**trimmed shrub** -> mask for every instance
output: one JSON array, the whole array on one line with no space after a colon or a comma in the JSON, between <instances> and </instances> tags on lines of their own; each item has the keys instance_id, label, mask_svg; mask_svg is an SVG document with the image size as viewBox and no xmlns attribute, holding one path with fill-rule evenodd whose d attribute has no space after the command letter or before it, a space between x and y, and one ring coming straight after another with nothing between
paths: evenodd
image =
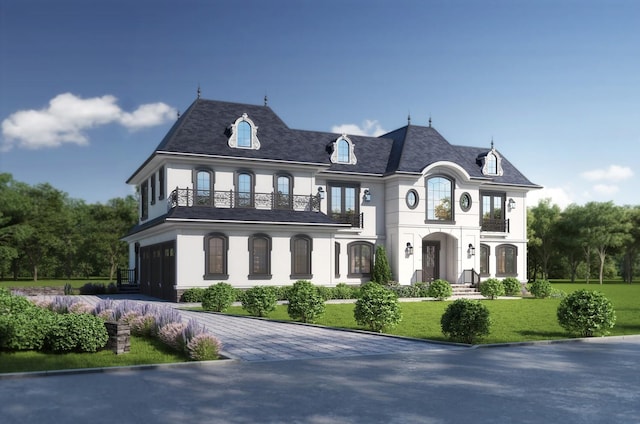
<instances>
[{"instance_id":1,"label":"trimmed shrub","mask_svg":"<svg viewBox=\"0 0 640 424\"><path fill-rule=\"evenodd\" d=\"M536 298L547 298L551 296L553 292L553 288L551 284L548 280L542 279L541 280L537 280L527 285L527 290Z\"/></svg>"},{"instance_id":2,"label":"trimmed shrub","mask_svg":"<svg viewBox=\"0 0 640 424\"><path fill-rule=\"evenodd\" d=\"M499 280L495 278L490 278L481 282L479 286L479 290L482 295L489 298L493 300L499 296L503 296L505 293L505 289L503 283Z\"/></svg>"},{"instance_id":3,"label":"trimmed shrub","mask_svg":"<svg viewBox=\"0 0 640 424\"><path fill-rule=\"evenodd\" d=\"M425 282L417 282L412 285L418 290L418 297L429 297L428 291L429 287L429 283Z\"/></svg>"},{"instance_id":4,"label":"trimmed shrub","mask_svg":"<svg viewBox=\"0 0 640 424\"><path fill-rule=\"evenodd\" d=\"M333 291L331 287L321 286L316 286L318 293L323 299L325 301L332 299L334 295Z\"/></svg>"},{"instance_id":5,"label":"trimmed shrub","mask_svg":"<svg viewBox=\"0 0 640 424\"><path fill-rule=\"evenodd\" d=\"M452 296L453 292L452 288L449 282L441 279L437 279L429 284L427 290L427 296L442 301L451 296Z\"/></svg>"},{"instance_id":6,"label":"trimmed shrub","mask_svg":"<svg viewBox=\"0 0 640 424\"><path fill-rule=\"evenodd\" d=\"M187 352L190 359L197 361L213 360L219 358L219 352L221 348L221 344L219 340L211 334L205 333L200 333L192 338L187 345Z\"/></svg>"},{"instance_id":7,"label":"trimmed shrub","mask_svg":"<svg viewBox=\"0 0 640 424\"><path fill-rule=\"evenodd\" d=\"M517 278L513 277L506 277L501 281L504 287L505 295L508 296L520 296L522 293L522 286L520 282Z\"/></svg>"},{"instance_id":8,"label":"trimmed shrub","mask_svg":"<svg viewBox=\"0 0 640 424\"><path fill-rule=\"evenodd\" d=\"M616 318L615 312L612 303L600 292L582 289L572 293L562 300L557 310L557 316L559 324L570 333L577 334L583 337L590 337L596 334L606 335L615 324Z\"/></svg>"},{"instance_id":9,"label":"trimmed shrub","mask_svg":"<svg viewBox=\"0 0 640 424\"><path fill-rule=\"evenodd\" d=\"M274 287L264 286L256 286L245 291L242 300L242 308L253 316L266 317L268 314L276 309L277 301L276 289Z\"/></svg>"},{"instance_id":10,"label":"trimmed shrub","mask_svg":"<svg viewBox=\"0 0 640 424\"><path fill-rule=\"evenodd\" d=\"M352 299L356 298L357 289L344 283L338 283L333 289L333 299Z\"/></svg>"},{"instance_id":11,"label":"trimmed shrub","mask_svg":"<svg viewBox=\"0 0 640 424\"><path fill-rule=\"evenodd\" d=\"M306 323L312 323L325 312L325 307L324 300L314 285L310 282L306 280L299 280L289 289L287 311L291 319L300 321Z\"/></svg>"},{"instance_id":12,"label":"trimmed shrub","mask_svg":"<svg viewBox=\"0 0 640 424\"><path fill-rule=\"evenodd\" d=\"M364 326L372 331L381 332L386 328L394 327L401 321L402 317L397 296L395 293L376 283L371 282L362 286L360 290L360 296L355 305L354 310L354 317L358 325Z\"/></svg>"},{"instance_id":13,"label":"trimmed shrub","mask_svg":"<svg viewBox=\"0 0 640 424\"><path fill-rule=\"evenodd\" d=\"M49 310L38 307L32 304L28 308L15 313L0 314L0 349L12 351L25 350L40 350L44 347L47 335L50 331L57 315ZM17 304L22 304L22 302L17 302Z\"/></svg>"},{"instance_id":14,"label":"trimmed shrub","mask_svg":"<svg viewBox=\"0 0 640 424\"><path fill-rule=\"evenodd\" d=\"M234 288L228 283L221 282L211 286L206 289L202 300L202 308L207 311L224 312L236 299L236 294Z\"/></svg>"},{"instance_id":15,"label":"trimmed shrub","mask_svg":"<svg viewBox=\"0 0 640 424\"><path fill-rule=\"evenodd\" d=\"M181 297L181 301L187 303L198 303L202 302L203 298L204 298L205 288L197 287L195 288L190 288L184 291Z\"/></svg>"},{"instance_id":16,"label":"trimmed shrub","mask_svg":"<svg viewBox=\"0 0 640 424\"><path fill-rule=\"evenodd\" d=\"M458 342L473 344L480 338L489 334L490 330L491 322L488 308L479 301L467 299L457 299L448 306L441 318L441 326L443 334L452 340Z\"/></svg>"},{"instance_id":17,"label":"trimmed shrub","mask_svg":"<svg viewBox=\"0 0 640 424\"><path fill-rule=\"evenodd\" d=\"M95 352L105 346L108 340L108 334L104 322L95 316L87 314L54 314L54 319L46 338L46 347L52 351L60 353L67 352Z\"/></svg>"},{"instance_id":18,"label":"trimmed shrub","mask_svg":"<svg viewBox=\"0 0 640 424\"><path fill-rule=\"evenodd\" d=\"M390 266L387 257L386 251L383 245L378 245L376 249L374 261L374 266L371 278L371 281L378 283L378 284L385 285L392 280L392 274Z\"/></svg>"}]
</instances>

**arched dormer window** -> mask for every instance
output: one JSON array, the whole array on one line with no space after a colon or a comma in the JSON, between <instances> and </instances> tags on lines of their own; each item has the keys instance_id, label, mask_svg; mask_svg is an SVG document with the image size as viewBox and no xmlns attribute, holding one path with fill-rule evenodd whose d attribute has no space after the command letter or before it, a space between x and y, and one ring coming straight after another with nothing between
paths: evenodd
<instances>
[{"instance_id":1,"label":"arched dormer window","mask_svg":"<svg viewBox=\"0 0 640 424\"><path fill-rule=\"evenodd\" d=\"M334 142L333 150L331 156L331 163L350 164L357 164L357 159L355 156L353 142L344 134Z\"/></svg>"},{"instance_id":2,"label":"arched dormer window","mask_svg":"<svg viewBox=\"0 0 640 424\"><path fill-rule=\"evenodd\" d=\"M258 150L260 147L260 143L257 136L257 130L258 128L245 112L241 117L236 120L231 126L231 134L228 141L229 147L236 148L241 148Z\"/></svg>"},{"instance_id":3,"label":"arched dormer window","mask_svg":"<svg viewBox=\"0 0 640 424\"><path fill-rule=\"evenodd\" d=\"M503 175L502 164L502 158L495 149L492 140L491 146L491 150L484 154L478 156L478 160L482 167L482 171L483 175L490 176L499 176Z\"/></svg>"}]
</instances>

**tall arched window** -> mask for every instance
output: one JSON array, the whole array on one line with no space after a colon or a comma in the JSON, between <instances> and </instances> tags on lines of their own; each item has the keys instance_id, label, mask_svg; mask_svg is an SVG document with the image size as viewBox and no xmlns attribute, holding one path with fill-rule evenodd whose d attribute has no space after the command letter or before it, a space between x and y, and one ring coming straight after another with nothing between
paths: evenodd
<instances>
[{"instance_id":1,"label":"tall arched window","mask_svg":"<svg viewBox=\"0 0 640 424\"><path fill-rule=\"evenodd\" d=\"M340 163L349 163L350 161L350 147L348 142L343 138L342 138L338 140L337 147L338 156L337 157L337 161Z\"/></svg>"},{"instance_id":2,"label":"tall arched window","mask_svg":"<svg viewBox=\"0 0 640 424\"><path fill-rule=\"evenodd\" d=\"M237 125L238 137L237 142L238 147L252 147L251 138L251 126L248 122L243 120L238 123Z\"/></svg>"},{"instance_id":3,"label":"tall arched window","mask_svg":"<svg viewBox=\"0 0 640 424\"><path fill-rule=\"evenodd\" d=\"M292 178L288 175L277 175L275 179L275 195L274 204L275 208L280 209L293 209L292 200Z\"/></svg>"},{"instance_id":4,"label":"tall arched window","mask_svg":"<svg viewBox=\"0 0 640 424\"><path fill-rule=\"evenodd\" d=\"M373 258L373 244L368 242L353 242L348 245L348 260L349 262L348 277L370 277L371 275Z\"/></svg>"},{"instance_id":5,"label":"tall arched window","mask_svg":"<svg viewBox=\"0 0 640 424\"><path fill-rule=\"evenodd\" d=\"M196 170L195 185L195 205L211 205L212 197L212 180L213 180L211 171L207 170Z\"/></svg>"},{"instance_id":6,"label":"tall arched window","mask_svg":"<svg viewBox=\"0 0 640 424\"><path fill-rule=\"evenodd\" d=\"M427 189L426 197L427 201L427 221L453 221L453 210L452 206L453 190L454 185L452 180L443 176L435 176L433 177L428 177L426 185Z\"/></svg>"},{"instance_id":7,"label":"tall arched window","mask_svg":"<svg viewBox=\"0 0 640 424\"><path fill-rule=\"evenodd\" d=\"M271 279L271 239L268 235L262 234L257 234L249 237L249 250L250 258L249 271L250 269L249 278L252 279Z\"/></svg>"},{"instance_id":8,"label":"tall arched window","mask_svg":"<svg viewBox=\"0 0 640 424\"><path fill-rule=\"evenodd\" d=\"M486 157L486 173L492 175L497 175L498 173L498 163L496 155L492 152L489 152Z\"/></svg>"},{"instance_id":9,"label":"tall arched window","mask_svg":"<svg viewBox=\"0 0 640 424\"><path fill-rule=\"evenodd\" d=\"M236 177L236 207L253 207L254 203L254 192L253 175L249 173L244 172L242 173L238 173Z\"/></svg>"},{"instance_id":10,"label":"tall arched window","mask_svg":"<svg viewBox=\"0 0 640 424\"><path fill-rule=\"evenodd\" d=\"M291 278L305 278L309 279L312 278L311 264L312 252L312 239L305 235L297 235L292 238L290 247L291 253Z\"/></svg>"},{"instance_id":11,"label":"tall arched window","mask_svg":"<svg viewBox=\"0 0 640 424\"><path fill-rule=\"evenodd\" d=\"M211 233L206 236L204 241L205 257L205 272L204 279L227 279L228 277L227 267L228 251L228 239L224 234L218 233Z\"/></svg>"},{"instance_id":12,"label":"tall arched window","mask_svg":"<svg viewBox=\"0 0 640 424\"><path fill-rule=\"evenodd\" d=\"M517 276L517 247L512 245L507 244L503 244L496 247L496 276L502 277L511 276Z\"/></svg>"},{"instance_id":13,"label":"tall arched window","mask_svg":"<svg viewBox=\"0 0 640 424\"><path fill-rule=\"evenodd\" d=\"M490 273L489 263L490 251L490 247L485 244L480 244L480 276L488 276Z\"/></svg>"}]
</instances>

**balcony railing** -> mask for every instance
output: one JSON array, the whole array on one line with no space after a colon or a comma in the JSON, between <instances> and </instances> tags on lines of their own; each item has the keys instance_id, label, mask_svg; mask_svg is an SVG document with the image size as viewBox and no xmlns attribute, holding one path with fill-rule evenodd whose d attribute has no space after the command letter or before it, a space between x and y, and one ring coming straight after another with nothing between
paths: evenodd
<instances>
[{"instance_id":1,"label":"balcony railing","mask_svg":"<svg viewBox=\"0 0 640 424\"><path fill-rule=\"evenodd\" d=\"M176 188L168 198L168 204L170 208L179 207L189 207L198 206L220 208L250 208L270 210L278 209L283 210L306 211L320 212L320 197L317 195L292 195L277 193L251 193L239 192L231 190L227 191L211 191L195 190L188 188Z\"/></svg>"},{"instance_id":2,"label":"balcony railing","mask_svg":"<svg viewBox=\"0 0 640 424\"><path fill-rule=\"evenodd\" d=\"M490 219L486 218L482 220L481 231L492 232L503 232L507 233L511 231L509 231L509 220L495 219Z\"/></svg>"},{"instance_id":3,"label":"balcony railing","mask_svg":"<svg viewBox=\"0 0 640 424\"><path fill-rule=\"evenodd\" d=\"M363 228L363 213L358 214L356 213L331 213L330 215L332 219L339 223L345 224L349 224L353 227L358 228Z\"/></svg>"}]
</instances>

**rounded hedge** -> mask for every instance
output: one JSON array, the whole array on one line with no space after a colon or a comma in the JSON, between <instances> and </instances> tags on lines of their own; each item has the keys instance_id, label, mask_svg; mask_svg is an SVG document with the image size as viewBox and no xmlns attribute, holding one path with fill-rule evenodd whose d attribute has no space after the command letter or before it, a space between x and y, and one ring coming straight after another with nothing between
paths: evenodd
<instances>
[{"instance_id":1,"label":"rounded hedge","mask_svg":"<svg viewBox=\"0 0 640 424\"><path fill-rule=\"evenodd\" d=\"M288 299L287 312L291 319L300 321L306 323L312 323L325 312L324 298L320 294L317 288L310 281L304 280L298 280L288 291Z\"/></svg>"},{"instance_id":2,"label":"rounded hedge","mask_svg":"<svg viewBox=\"0 0 640 424\"><path fill-rule=\"evenodd\" d=\"M551 296L553 292L553 288L550 282L544 279L539 279L541 280L536 280L531 283L527 285L527 290L536 298L547 298Z\"/></svg>"},{"instance_id":3,"label":"rounded hedge","mask_svg":"<svg viewBox=\"0 0 640 424\"><path fill-rule=\"evenodd\" d=\"M505 295L508 296L520 296L522 293L522 286L520 282L517 278L513 277L508 277L501 280L504 287Z\"/></svg>"},{"instance_id":4,"label":"rounded hedge","mask_svg":"<svg viewBox=\"0 0 640 424\"><path fill-rule=\"evenodd\" d=\"M441 301L451 296L453 293L452 287L448 281L440 279L437 279L428 285L427 292L427 296L434 298Z\"/></svg>"},{"instance_id":5,"label":"rounded hedge","mask_svg":"<svg viewBox=\"0 0 640 424\"><path fill-rule=\"evenodd\" d=\"M454 341L470 344L474 344L480 338L490 333L491 322L488 308L479 301L467 299L457 299L448 306L441 318L441 326L443 334Z\"/></svg>"},{"instance_id":6,"label":"rounded hedge","mask_svg":"<svg viewBox=\"0 0 640 424\"><path fill-rule=\"evenodd\" d=\"M505 288L502 282L495 278L490 278L481 282L479 286L479 290L482 295L491 299L495 299L505 294Z\"/></svg>"},{"instance_id":7,"label":"rounded hedge","mask_svg":"<svg viewBox=\"0 0 640 424\"><path fill-rule=\"evenodd\" d=\"M277 293L275 287L263 286L256 286L246 290L243 295L241 301L243 310L244 309L253 316L262 317L266 317L268 314L276 309L277 301Z\"/></svg>"},{"instance_id":8,"label":"rounded hedge","mask_svg":"<svg viewBox=\"0 0 640 424\"><path fill-rule=\"evenodd\" d=\"M606 335L615 324L616 318L615 312L612 303L600 292L582 289L572 293L563 299L557 309L557 316L559 324L570 333L577 334L583 337L590 337L596 334Z\"/></svg>"},{"instance_id":9,"label":"rounded hedge","mask_svg":"<svg viewBox=\"0 0 640 424\"><path fill-rule=\"evenodd\" d=\"M236 293L233 287L229 283L220 282L205 289L202 299L202 308L207 311L224 312L236 299Z\"/></svg>"},{"instance_id":10,"label":"rounded hedge","mask_svg":"<svg viewBox=\"0 0 640 424\"><path fill-rule=\"evenodd\" d=\"M354 309L354 317L358 325L363 326L373 331L381 332L386 328L395 326L401 321L402 317L397 296L395 293L376 283L371 282L362 286L360 292L360 296L356 302Z\"/></svg>"},{"instance_id":11,"label":"rounded hedge","mask_svg":"<svg viewBox=\"0 0 640 424\"><path fill-rule=\"evenodd\" d=\"M108 333L103 321L99 318L93 315L68 313L69 314L55 314L55 318L46 339L46 347L54 352L95 352L105 346L108 340Z\"/></svg>"}]
</instances>

